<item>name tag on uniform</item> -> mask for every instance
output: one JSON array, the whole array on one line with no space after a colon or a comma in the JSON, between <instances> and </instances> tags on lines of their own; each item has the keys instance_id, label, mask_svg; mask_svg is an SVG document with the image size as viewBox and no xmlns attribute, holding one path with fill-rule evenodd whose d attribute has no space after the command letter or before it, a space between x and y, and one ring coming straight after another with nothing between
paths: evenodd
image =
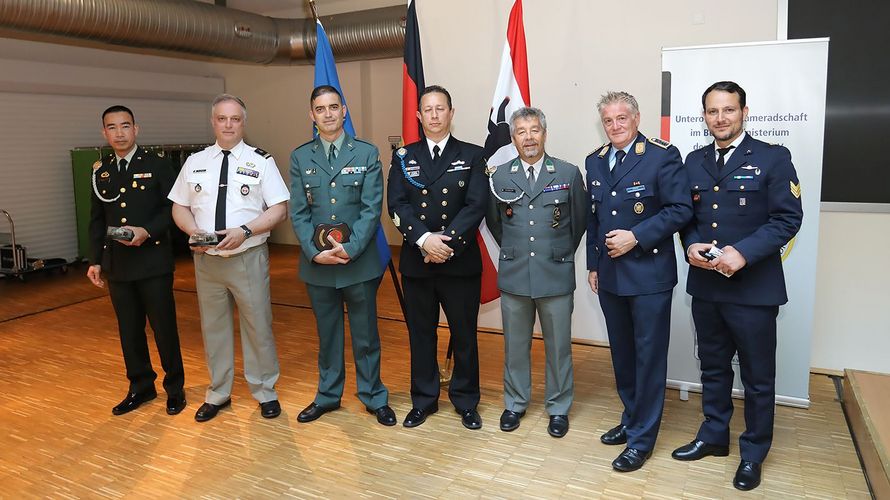
<instances>
[{"instance_id":1,"label":"name tag on uniform","mask_svg":"<svg viewBox=\"0 0 890 500\"><path fill-rule=\"evenodd\" d=\"M646 189L645 185L637 185L639 186L634 186L626 188L626 192L628 193L632 193L636 192L643 191Z\"/></svg>"},{"instance_id":2,"label":"name tag on uniform","mask_svg":"<svg viewBox=\"0 0 890 500\"><path fill-rule=\"evenodd\" d=\"M133 176L134 179L147 179L152 177L152 173L134 173Z\"/></svg>"},{"instance_id":3,"label":"name tag on uniform","mask_svg":"<svg viewBox=\"0 0 890 500\"><path fill-rule=\"evenodd\" d=\"M346 175L362 173L366 172L368 166L360 166L356 167L345 167L341 169L340 173Z\"/></svg>"},{"instance_id":4,"label":"name tag on uniform","mask_svg":"<svg viewBox=\"0 0 890 500\"><path fill-rule=\"evenodd\" d=\"M542 192L546 193L551 192L564 190L568 190L570 188L570 184L566 183L564 184L558 184L550 185L544 188Z\"/></svg>"},{"instance_id":5,"label":"name tag on uniform","mask_svg":"<svg viewBox=\"0 0 890 500\"><path fill-rule=\"evenodd\" d=\"M420 175L420 171L418 170L415 170L411 171L406 171L406 172L409 177L416 177Z\"/></svg>"},{"instance_id":6,"label":"name tag on uniform","mask_svg":"<svg viewBox=\"0 0 890 500\"><path fill-rule=\"evenodd\" d=\"M206 172L206 169L196 169L191 171L193 172L191 173L201 173Z\"/></svg>"},{"instance_id":7,"label":"name tag on uniform","mask_svg":"<svg viewBox=\"0 0 890 500\"><path fill-rule=\"evenodd\" d=\"M236 174L244 175L249 177L258 178L260 173L256 170L254 170L242 167L238 167L236 170Z\"/></svg>"}]
</instances>

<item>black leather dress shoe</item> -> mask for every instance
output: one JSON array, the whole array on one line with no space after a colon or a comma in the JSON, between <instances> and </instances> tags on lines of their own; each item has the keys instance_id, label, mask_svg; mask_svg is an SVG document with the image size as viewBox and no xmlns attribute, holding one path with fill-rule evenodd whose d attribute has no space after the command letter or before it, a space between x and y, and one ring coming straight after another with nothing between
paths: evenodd
<instances>
[{"instance_id":1,"label":"black leather dress shoe","mask_svg":"<svg viewBox=\"0 0 890 500\"><path fill-rule=\"evenodd\" d=\"M569 429L569 421L567 415L550 415L549 424L547 429L549 434L553 437L558 438L564 437L567 433Z\"/></svg>"},{"instance_id":2,"label":"black leather dress shoe","mask_svg":"<svg viewBox=\"0 0 890 500\"><path fill-rule=\"evenodd\" d=\"M737 489L745 491L751 490L760 485L761 479L761 464L749 461L742 460L740 463L733 481L733 486Z\"/></svg>"},{"instance_id":3,"label":"black leather dress shoe","mask_svg":"<svg viewBox=\"0 0 890 500\"><path fill-rule=\"evenodd\" d=\"M301 423L305 423L313 421L317 419L327 412L333 411L339 408L339 403L335 406L326 408L320 406L313 402L298 414L297 421Z\"/></svg>"},{"instance_id":4,"label":"black leather dress shoe","mask_svg":"<svg viewBox=\"0 0 890 500\"><path fill-rule=\"evenodd\" d=\"M456 410L457 413L461 415L462 424L465 428L473 430L482 428L482 423L481 416L475 408L470 409L460 410Z\"/></svg>"},{"instance_id":5,"label":"black leather dress shoe","mask_svg":"<svg viewBox=\"0 0 890 500\"><path fill-rule=\"evenodd\" d=\"M214 418L221 409L231 405L231 401L230 399L219 405L217 405L205 402L197 411L195 415L195 420L198 422L205 422Z\"/></svg>"},{"instance_id":6,"label":"black leather dress shoe","mask_svg":"<svg viewBox=\"0 0 890 500\"><path fill-rule=\"evenodd\" d=\"M525 411L517 412L505 409L500 418L500 429L506 432L510 432L518 428L520 424L520 419L525 415Z\"/></svg>"},{"instance_id":7,"label":"black leather dress shoe","mask_svg":"<svg viewBox=\"0 0 890 500\"><path fill-rule=\"evenodd\" d=\"M709 444L699 440L695 440L690 443L680 447L673 451L672 456L675 459L685 461L692 461L701 459L708 456L715 456L724 457L729 455L729 447L725 446Z\"/></svg>"},{"instance_id":8,"label":"black leather dress shoe","mask_svg":"<svg viewBox=\"0 0 890 500\"><path fill-rule=\"evenodd\" d=\"M262 417L270 419L278 417L281 413L281 408L280 404L278 400L273 400L261 403L260 402L261 413Z\"/></svg>"},{"instance_id":9,"label":"black leather dress shoe","mask_svg":"<svg viewBox=\"0 0 890 500\"><path fill-rule=\"evenodd\" d=\"M626 428L624 425L620 424L619 425L602 434L600 438L601 442L607 445L619 445L627 443Z\"/></svg>"},{"instance_id":10,"label":"black leather dress shoe","mask_svg":"<svg viewBox=\"0 0 890 500\"><path fill-rule=\"evenodd\" d=\"M186 400L185 395L180 393L176 395L168 396L166 404L166 413L169 415L174 415L178 414L183 411L187 404Z\"/></svg>"},{"instance_id":11,"label":"black leather dress shoe","mask_svg":"<svg viewBox=\"0 0 890 500\"><path fill-rule=\"evenodd\" d=\"M385 405L373 410L367 407L366 409L368 412L375 415L378 423L385 426L394 426L397 422L395 413L389 405Z\"/></svg>"},{"instance_id":12,"label":"black leather dress shoe","mask_svg":"<svg viewBox=\"0 0 890 500\"><path fill-rule=\"evenodd\" d=\"M115 415L122 415L138 408L142 404L158 397L156 391L152 390L153 391L140 393L128 393L124 400L112 409L112 413Z\"/></svg>"},{"instance_id":13,"label":"black leather dress shoe","mask_svg":"<svg viewBox=\"0 0 890 500\"><path fill-rule=\"evenodd\" d=\"M403 422L403 426L410 428L419 426L424 423L428 416L434 413L439 409L436 408L426 409L412 408L410 412L406 416Z\"/></svg>"},{"instance_id":14,"label":"black leather dress shoe","mask_svg":"<svg viewBox=\"0 0 890 500\"><path fill-rule=\"evenodd\" d=\"M627 447L612 463L612 465L615 470L622 472L631 472L640 469L651 455L653 451L644 451L637 449Z\"/></svg>"}]
</instances>

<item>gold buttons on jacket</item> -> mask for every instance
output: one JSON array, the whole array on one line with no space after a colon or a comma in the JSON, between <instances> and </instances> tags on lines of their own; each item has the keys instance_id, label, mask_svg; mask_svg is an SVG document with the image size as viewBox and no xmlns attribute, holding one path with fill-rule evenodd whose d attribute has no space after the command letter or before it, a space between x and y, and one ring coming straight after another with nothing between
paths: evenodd
<instances>
[{"instance_id":1,"label":"gold buttons on jacket","mask_svg":"<svg viewBox=\"0 0 890 500\"><path fill-rule=\"evenodd\" d=\"M718 203L717 205L716 203L712 205L712 207L714 210L718 209Z\"/></svg>"},{"instance_id":2,"label":"gold buttons on jacket","mask_svg":"<svg viewBox=\"0 0 890 500\"><path fill-rule=\"evenodd\" d=\"M121 218L121 223L125 223L127 222L127 218L123 217L125 218Z\"/></svg>"},{"instance_id":3,"label":"gold buttons on jacket","mask_svg":"<svg viewBox=\"0 0 890 500\"><path fill-rule=\"evenodd\" d=\"M717 228L718 226L717 222L714 222L711 224L712 228Z\"/></svg>"},{"instance_id":4,"label":"gold buttons on jacket","mask_svg":"<svg viewBox=\"0 0 890 500\"><path fill-rule=\"evenodd\" d=\"M714 186L713 190L716 192L720 191L719 190L719 186Z\"/></svg>"},{"instance_id":5,"label":"gold buttons on jacket","mask_svg":"<svg viewBox=\"0 0 890 500\"><path fill-rule=\"evenodd\" d=\"M331 215L331 220L336 220L336 218L337 218L335 214L333 215Z\"/></svg>"},{"instance_id":6,"label":"gold buttons on jacket","mask_svg":"<svg viewBox=\"0 0 890 500\"><path fill-rule=\"evenodd\" d=\"M126 202L121 202L120 205L121 208L126 208L127 205Z\"/></svg>"}]
</instances>

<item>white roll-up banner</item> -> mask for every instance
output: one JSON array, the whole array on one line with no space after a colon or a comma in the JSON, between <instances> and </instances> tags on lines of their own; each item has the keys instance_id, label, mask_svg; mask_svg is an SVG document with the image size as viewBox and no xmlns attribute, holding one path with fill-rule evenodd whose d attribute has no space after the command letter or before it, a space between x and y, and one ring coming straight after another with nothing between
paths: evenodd
<instances>
[{"instance_id":1,"label":"white roll-up banner","mask_svg":"<svg viewBox=\"0 0 890 500\"><path fill-rule=\"evenodd\" d=\"M801 183L804 218L800 232L782 250L789 302L780 308L777 326L777 402L793 406L809 407L808 389L817 264L817 253L823 153L828 50L828 39L800 40L662 49L662 137L677 146L684 158L690 152L713 142L703 121L701 98L703 91L714 82L728 80L738 83L746 92L749 112L744 129L752 136L765 142L783 145L789 149ZM685 293L688 267L678 242L677 251L680 281L674 292L667 385L684 390L700 391L700 372L695 339L695 330L690 309L691 297ZM742 388L736 368L735 393L740 396Z\"/></svg>"}]
</instances>

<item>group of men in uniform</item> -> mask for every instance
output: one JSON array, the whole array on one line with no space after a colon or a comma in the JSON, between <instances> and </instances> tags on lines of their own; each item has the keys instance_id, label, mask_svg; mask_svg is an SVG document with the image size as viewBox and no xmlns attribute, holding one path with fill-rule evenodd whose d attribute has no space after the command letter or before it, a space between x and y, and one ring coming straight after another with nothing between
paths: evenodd
<instances>
[{"instance_id":1,"label":"group of men in uniform","mask_svg":"<svg viewBox=\"0 0 890 500\"><path fill-rule=\"evenodd\" d=\"M624 92L607 92L596 106L609 141L586 157L586 181L579 168L546 153L547 121L541 109L521 107L508 120L517 157L505 164L486 166L481 148L451 136L454 110L449 92L439 85L422 90L417 114L424 138L393 151L387 186L387 212L404 239L400 260L401 282L409 300L406 318L410 343L412 408L403 420L404 427L417 427L439 409L438 326L440 306L444 311L453 341L455 364L447 394L465 428L481 429L477 326L483 260L475 233L483 218L500 246L498 279L505 339L503 432L517 430L531 400L531 336L536 317L540 320L545 344L545 408L549 416L548 433L559 439L567 434L574 392L571 341L576 249L586 231L588 284L598 296L606 321L618 394L624 406L620 422L600 437L605 445L627 445L611 465L622 473L639 469L652 454L663 412L672 291L677 282L673 235L678 232L690 266L688 284L702 368L704 422L694 440L671 454L678 461L728 455L734 353L738 352L745 393L745 432L739 437L741 461L733 482L737 489L756 488L772 436L775 390L776 315L787 299L779 251L801 227L800 184L787 149L758 141L743 131L747 111L745 90L733 82L717 82L702 94L704 120L715 142L689 154L684 165L677 147L639 132L640 113L636 98ZM233 303L239 307L245 377L264 417L273 418L282 412L274 386L280 372L272 332L267 236L288 214L300 244L299 272L308 289L319 336L318 387L315 398L297 417L298 422L310 422L339 407L344 387L344 304L348 314L359 398L382 426L397 424L380 376L380 343L376 318L376 293L383 271L375 241L383 202L383 176L377 148L344 132L346 107L337 88L322 85L311 92L309 114L319 136L292 151L289 193L270 154L242 142L247 111L241 99L224 93L211 104L216 144L188 158L175 182L170 167L134 144L138 129L131 111L118 105L103 113L103 132L115 153L95 166L91 234L94 250L88 277L101 287L103 271L110 283L130 385L127 397L112 412L123 414L156 397L144 330L146 315L152 325L166 375L167 413L177 414L186 406L172 292L172 262L167 232L173 222L196 242L209 234L217 234L217 245L193 247L203 339L211 382L195 420L208 421L230 402L233 379ZM105 239L109 226L132 230L132 239Z\"/></svg>"}]
</instances>

